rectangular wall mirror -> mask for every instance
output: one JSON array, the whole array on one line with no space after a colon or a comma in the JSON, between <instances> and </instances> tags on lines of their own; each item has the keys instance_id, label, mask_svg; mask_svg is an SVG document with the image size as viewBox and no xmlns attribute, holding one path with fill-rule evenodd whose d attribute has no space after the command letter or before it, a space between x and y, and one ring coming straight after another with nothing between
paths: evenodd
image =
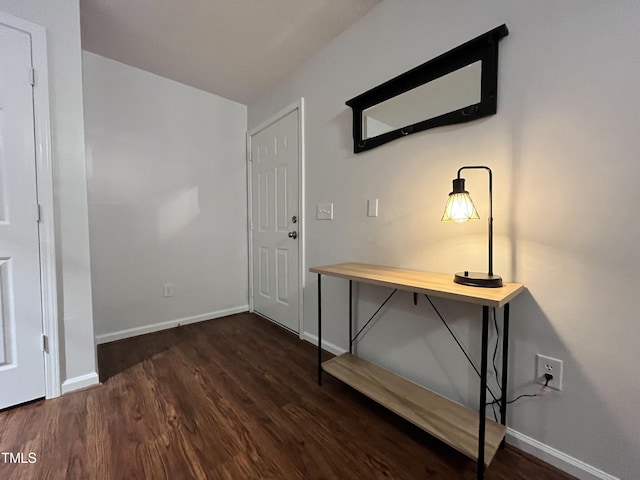
<instances>
[{"instance_id":1,"label":"rectangular wall mirror","mask_svg":"<svg viewBox=\"0 0 640 480\"><path fill-rule=\"evenodd\" d=\"M498 42L509 33L506 25L502 25L346 102L353 109L353 136L355 153L370 149L395 139L430 128L458 123L466 122L497 113L497 86Z\"/></svg>"}]
</instances>

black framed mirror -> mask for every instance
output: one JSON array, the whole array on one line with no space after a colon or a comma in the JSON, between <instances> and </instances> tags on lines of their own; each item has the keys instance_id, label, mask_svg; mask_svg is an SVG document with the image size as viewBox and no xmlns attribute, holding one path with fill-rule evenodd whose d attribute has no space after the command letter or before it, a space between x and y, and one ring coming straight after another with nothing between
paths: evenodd
<instances>
[{"instance_id":1,"label":"black framed mirror","mask_svg":"<svg viewBox=\"0 0 640 480\"><path fill-rule=\"evenodd\" d=\"M353 112L353 127L354 153L362 152L407 135L435 127L466 122L497 113L497 101L498 47L499 40L508 35L508 27L504 24L388 81L346 102Z\"/></svg>"}]
</instances>

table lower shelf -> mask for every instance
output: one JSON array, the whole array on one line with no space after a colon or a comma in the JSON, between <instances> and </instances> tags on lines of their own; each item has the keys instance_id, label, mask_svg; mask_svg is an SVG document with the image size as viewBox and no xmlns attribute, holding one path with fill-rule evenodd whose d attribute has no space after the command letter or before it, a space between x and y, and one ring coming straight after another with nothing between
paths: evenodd
<instances>
[{"instance_id":1,"label":"table lower shelf","mask_svg":"<svg viewBox=\"0 0 640 480\"><path fill-rule=\"evenodd\" d=\"M479 424L478 413L365 360L351 354L346 353L322 363L323 370L345 383L472 459L478 461L478 434ZM506 427L487 418L485 438L485 465L489 465L505 435Z\"/></svg>"}]
</instances>

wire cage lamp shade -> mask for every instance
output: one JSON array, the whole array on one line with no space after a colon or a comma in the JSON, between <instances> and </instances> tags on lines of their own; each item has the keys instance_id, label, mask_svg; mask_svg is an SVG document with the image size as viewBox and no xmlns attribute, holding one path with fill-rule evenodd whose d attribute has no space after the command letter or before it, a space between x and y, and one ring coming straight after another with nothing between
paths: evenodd
<instances>
[{"instance_id":1,"label":"wire cage lamp shade","mask_svg":"<svg viewBox=\"0 0 640 480\"><path fill-rule=\"evenodd\" d=\"M461 178L453 180L453 190L449 195L441 221L450 222L466 222L472 220L477 220L480 218L468 191L466 191L464 186L465 180Z\"/></svg>"}]
</instances>

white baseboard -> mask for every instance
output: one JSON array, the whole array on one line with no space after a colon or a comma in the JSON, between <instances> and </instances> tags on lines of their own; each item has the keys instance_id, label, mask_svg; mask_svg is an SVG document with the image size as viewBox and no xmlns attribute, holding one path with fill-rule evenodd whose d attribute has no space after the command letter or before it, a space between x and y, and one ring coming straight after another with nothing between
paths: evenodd
<instances>
[{"instance_id":1,"label":"white baseboard","mask_svg":"<svg viewBox=\"0 0 640 480\"><path fill-rule=\"evenodd\" d=\"M546 462L567 473L576 477L581 480L621 480L616 477L583 462L562 452L525 435L507 427L506 438L507 443Z\"/></svg>"},{"instance_id":2,"label":"white baseboard","mask_svg":"<svg viewBox=\"0 0 640 480\"><path fill-rule=\"evenodd\" d=\"M243 305L237 307L199 315L188 317L127 329L105 334L97 335L95 337L96 344L101 344L136 336L176 327L180 325L185 325L213 319L248 311L248 305Z\"/></svg>"},{"instance_id":3,"label":"white baseboard","mask_svg":"<svg viewBox=\"0 0 640 480\"><path fill-rule=\"evenodd\" d=\"M336 355L340 355L348 351L340 347L324 340L322 342L322 348ZM301 338L317 346L318 342L318 338L317 335L314 335L307 332L302 332Z\"/></svg>"},{"instance_id":4,"label":"white baseboard","mask_svg":"<svg viewBox=\"0 0 640 480\"><path fill-rule=\"evenodd\" d=\"M68 379L64 381L61 387L61 394L63 395L67 393L99 384L99 377L96 371L91 373Z\"/></svg>"}]
</instances>

